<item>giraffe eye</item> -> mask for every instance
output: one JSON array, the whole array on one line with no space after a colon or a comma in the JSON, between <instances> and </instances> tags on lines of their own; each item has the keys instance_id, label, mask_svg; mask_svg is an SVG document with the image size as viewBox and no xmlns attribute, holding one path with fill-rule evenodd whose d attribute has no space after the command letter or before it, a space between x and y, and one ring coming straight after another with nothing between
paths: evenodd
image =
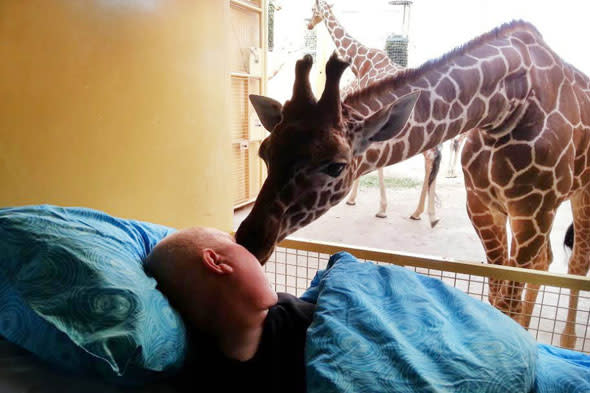
<instances>
[{"instance_id":1,"label":"giraffe eye","mask_svg":"<svg viewBox=\"0 0 590 393\"><path fill-rule=\"evenodd\" d=\"M345 163L332 163L322 169L322 172L332 177L337 177L339 176L346 165Z\"/></svg>"}]
</instances>

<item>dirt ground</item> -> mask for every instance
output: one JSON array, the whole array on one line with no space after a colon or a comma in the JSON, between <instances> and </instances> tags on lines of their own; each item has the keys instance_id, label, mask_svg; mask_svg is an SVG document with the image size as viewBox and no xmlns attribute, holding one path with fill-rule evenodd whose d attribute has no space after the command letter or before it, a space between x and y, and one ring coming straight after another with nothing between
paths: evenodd
<instances>
[{"instance_id":1,"label":"dirt ground","mask_svg":"<svg viewBox=\"0 0 590 393\"><path fill-rule=\"evenodd\" d=\"M424 159L421 155L387 168L385 172L386 178L413 178L417 185L410 188L404 187L387 188L388 206L386 219L375 217L379 204L379 191L377 187L361 186L355 207L347 205L344 200L316 221L292 234L292 238L337 242L350 245L370 247L475 262L485 261L485 254L478 238L467 216L465 205L465 194L462 171L458 167L458 178L447 178L446 174L449 166L449 146L444 144L441 171L437 179L438 206L436 211L441 221L431 229L425 212L420 221L411 220L409 216L413 213L417 205L424 173ZM566 259L562 244L564 234L571 221L571 209L568 201L559 208L551 235L551 239L554 259L549 271L561 273L567 272ZM234 229L236 229L251 209L245 208L237 211L234 216Z\"/></svg>"}]
</instances>

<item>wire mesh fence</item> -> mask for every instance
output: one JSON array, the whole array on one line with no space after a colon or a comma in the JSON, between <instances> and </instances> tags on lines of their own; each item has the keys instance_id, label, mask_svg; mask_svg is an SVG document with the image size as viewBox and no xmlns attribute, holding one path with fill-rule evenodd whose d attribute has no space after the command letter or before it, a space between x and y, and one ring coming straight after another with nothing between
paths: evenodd
<instances>
[{"instance_id":1,"label":"wire mesh fence","mask_svg":"<svg viewBox=\"0 0 590 393\"><path fill-rule=\"evenodd\" d=\"M282 243L275 251L265 265L265 273L277 292L286 292L299 296L306 290L318 270L326 267L331 254L341 250L349 251L361 261L369 261L379 264L398 264L424 275L437 278L475 298L488 303L489 277L505 280L539 285L538 293L530 314L529 331L538 342L562 347L561 337L565 327L568 313L573 310L570 306L570 293L572 289L579 290L575 323L569 334L575 341L573 349L590 354L590 279L582 277L555 274L476 263L460 262L366 249L333 244L289 240Z\"/></svg>"}]
</instances>

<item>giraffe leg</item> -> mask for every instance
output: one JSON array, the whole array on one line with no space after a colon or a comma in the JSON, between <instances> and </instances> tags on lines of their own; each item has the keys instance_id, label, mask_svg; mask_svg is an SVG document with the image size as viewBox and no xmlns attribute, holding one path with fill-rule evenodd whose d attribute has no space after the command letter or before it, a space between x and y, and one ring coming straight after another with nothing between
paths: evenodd
<instances>
[{"instance_id":1,"label":"giraffe leg","mask_svg":"<svg viewBox=\"0 0 590 393\"><path fill-rule=\"evenodd\" d=\"M572 254L569 261L568 268L568 273L585 276L588 274L590 262L589 256L590 254L590 215L587 211L587 208L590 204L590 190L587 189L578 195L574 196L571 200L572 210L574 221L574 242ZM579 291L571 289L570 293L567 318L565 327L562 333L560 343L562 347L570 348L574 348L577 337L575 332L578 303L578 299Z\"/></svg>"},{"instance_id":2,"label":"giraffe leg","mask_svg":"<svg viewBox=\"0 0 590 393\"><path fill-rule=\"evenodd\" d=\"M449 165L447 174L446 178L453 178L457 177L456 172L456 168L458 157L458 144L456 138L455 138L451 140L450 145L450 150Z\"/></svg>"},{"instance_id":3,"label":"giraffe leg","mask_svg":"<svg viewBox=\"0 0 590 393\"><path fill-rule=\"evenodd\" d=\"M530 325L533 310L536 303L538 292L540 285L536 284L528 283L527 282L525 290L525 298L521 317L520 318L520 324L527 329Z\"/></svg>"},{"instance_id":4,"label":"giraffe leg","mask_svg":"<svg viewBox=\"0 0 590 393\"><path fill-rule=\"evenodd\" d=\"M413 214L409 217L414 220L419 220L422 218L420 217L424 210L425 203L427 192L427 185L428 184L424 183L422 188L418 205L416 209Z\"/></svg>"},{"instance_id":5,"label":"giraffe leg","mask_svg":"<svg viewBox=\"0 0 590 393\"><path fill-rule=\"evenodd\" d=\"M384 218L387 217L386 211L387 209L387 198L384 177L384 172L383 168L379 168L378 170L378 174L380 191L380 208L377 214L376 213L376 217L380 218Z\"/></svg>"},{"instance_id":6,"label":"giraffe leg","mask_svg":"<svg viewBox=\"0 0 590 393\"><path fill-rule=\"evenodd\" d=\"M530 322L538 293L539 287L541 286L537 284L527 283L525 289L525 297L522 315L521 320L521 325L526 328L530 327ZM553 256L551 248L549 235L546 239L545 255L545 259L541 262L547 266L543 266L535 264L535 268L541 267L540 271L541 270L547 271L549 267L553 260Z\"/></svg>"},{"instance_id":7,"label":"giraffe leg","mask_svg":"<svg viewBox=\"0 0 590 393\"><path fill-rule=\"evenodd\" d=\"M504 265L508 259L507 234L506 228L507 216L506 214L490 207L490 204L483 201L478 197L477 193L470 189L467 189L467 212L476 232L480 239L485 251L487 262L491 264ZM488 278L489 288L488 297L490 304L495 305L502 281L494 278Z\"/></svg>"},{"instance_id":8,"label":"giraffe leg","mask_svg":"<svg viewBox=\"0 0 590 393\"><path fill-rule=\"evenodd\" d=\"M426 197L428 194L429 189L428 182L432 165L432 161L428 159L427 155L424 153L425 163L425 173L423 185L421 191L420 197L417 208L414 212L410 217L411 219L415 220L419 220L421 219L420 215L424 212Z\"/></svg>"},{"instance_id":9,"label":"giraffe leg","mask_svg":"<svg viewBox=\"0 0 590 393\"><path fill-rule=\"evenodd\" d=\"M451 155L449 163L449 175L446 177L453 178L457 177L457 165L459 161L459 153L461 146L468 134L464 133L459 135L452 139L450 147L451 151Z\"/></svg>"},{"instance_id":10,"label":"giraffe leg","mask_svg":"<svg viewBox=\"0 0 590 393\"><path fill-rule=\"evenodd\" d=\"M575 328L575 322L577 314L578 301L579 291L571 289L570 292L567 319L566 324L562 332L560 340L560 346L565 348L574 349L577 339Z\"/></svg>"},{"instance_id":11,"label":"giraffe leg","mask_svg":"<svg viewBox=\"0 0 590 393\"><path fill-rule=\"evenodd\" d=\"M461 139L455 139L457 140L453 140L453 146L455 153L454 158L452 162L452 178L456 178L458 176L457 173L457 167L459 155L459 151L461 144Z\"/></svg>"},{"instance_id":12,"label":"giraffe leg","mask_svg":"<svg viewBox=\"0 0 590 393\"><path fill-rule=\"evenodd\" d=\"M512 234L512 240L508 265L523 268L530 268L544 271L548 270L549 265L552 255L550 251L549 235L553 222L557 205L537 212L532 216L521 215L521 218L517 218L517 212L530 211L536 211L525 198L507 205L509 210L514 213L510 223ZM527 301L526 306L523 305L522 294L525 284L521 282L505 281L501 286L495 306L503 312L517 321L527 329L530 322L530 315L534 306L539 286L529 285L530 291L525 297Z\"/></svg>"},{"instance_id":13,"label":"giraffe leg","mask_svg":"<svg viewBox=\"0 0 590 393\"><path fill-rule=\"evenodd\" d=\"M352 206L356 205L356 199L358 192L359 184L360 180L358 179L356 179L353 184L352 190L348 199L346 202L347 205L351 205Z\"/></svg>"},{"instance_id":14,"label":"giraffe leg","mask_svg":"<svg viewBox=\"0 0 590 393\"><path fill-rule=\"evenodd\" d=\"M436 196L436 180L435 178L429 186L428 195L428 212L431 228L434 228L438 223L440 221L436 214L435 204Z\"/></svg>"}]
</instances>

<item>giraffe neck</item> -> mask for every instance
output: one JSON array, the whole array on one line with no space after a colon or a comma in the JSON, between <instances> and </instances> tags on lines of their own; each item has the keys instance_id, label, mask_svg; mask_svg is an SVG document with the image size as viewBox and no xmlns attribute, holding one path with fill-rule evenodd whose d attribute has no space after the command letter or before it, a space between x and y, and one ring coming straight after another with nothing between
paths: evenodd
<instances>
[{"instance_id":1,"label":"giraffe neck","mask_svg":"<svg viewBox=\"0 0 590 393\"><path fill-rule=\"evenodd\" d=\"M535 65L528 47L534 44L546 48L540 36L534 27L522 22L505 26L479 38L435 61L429 62L416 69L411 69L386 79L348 97L345 102L365 117L375 112L404 95L414 91L420 91L420 97L408 122L402 131L390 141L374 145L357 159L356 177L381 167L391 165L420 153L464 132L478 128L492 138L499 138L511 132L524 116L535 117L534 111L527 111L531 89L531 68Z\"/></svg>"},{"instance_id":2,"label":"giraffe neck","mask_svg":"<svg viewBox=\"0 0 590 393\"><path fill-rule=\"evenodd\" d=\"M359 58L358 54L362 52L367 53L369 49L355 39L349 34L346 31L338 21L330 8L325 1L321 0L319 4L323 19L327 29L336 47L339 57L350 63L351 70L357 79L362 76L361 67L363 59Z\"/></svg>"}]
</instances>

